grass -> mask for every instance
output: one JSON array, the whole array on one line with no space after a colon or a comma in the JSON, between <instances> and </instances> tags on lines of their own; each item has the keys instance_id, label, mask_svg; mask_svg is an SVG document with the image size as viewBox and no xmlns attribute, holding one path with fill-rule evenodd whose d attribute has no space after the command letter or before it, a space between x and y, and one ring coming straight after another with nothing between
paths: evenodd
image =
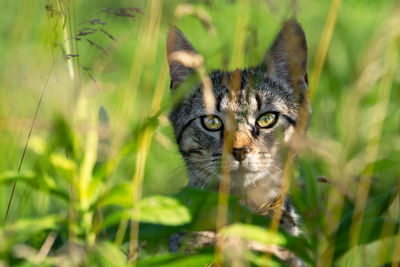
<instances>
[{"instance_id":1,"label":"grass","mask_svg":"<svg viewBox=\"0 0 400 267\"><path fill-rule=\"evenodd\" d=\"M294 252L311 266L382 266L398 266L400 245L398 184L400 180L399 94L400 5L395 1L294 1L167 1L74 1L55 0L46 2L18 1L1 3L0 30L0 46L3 56L0 60L0 212L0 266L29 265L80 265L201 266L223 259L220 253L208 248L190 255L165 252L167 236L178 231L219 229L226 235L239 236L268 245L272 240ZM270 219L252 214L238 204L236 199L212 192L183 188L187 182L187 175L166 117L170 106L168 69L165 56L166 34L171 24L177 24L204 58L207 69L257 65L284 19L297 15L306 32L309 50L310 98L312 113L306 137L296 160L288 163L287 171L290 195L302 220L303 235L294 239L278 229L264 228ZM242 255L253 265L279 264L276 258L260 252L247 251ZM15 191L6 220L7 209L14 183Z\"/></svg>"}]
</instances>

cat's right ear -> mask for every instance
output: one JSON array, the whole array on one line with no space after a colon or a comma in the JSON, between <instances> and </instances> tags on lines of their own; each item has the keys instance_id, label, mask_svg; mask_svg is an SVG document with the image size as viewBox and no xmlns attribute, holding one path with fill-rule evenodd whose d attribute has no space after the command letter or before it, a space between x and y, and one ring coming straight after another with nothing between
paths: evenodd
<instances>
[{"instance_id":1,"label":"cat's right ear","mask_svg":"<svg viewBox=\"0 0 400 267\"><path fill-rule=\"evenodd\" d=\"M288 82L293 88L300 102L306 95L308 86L307 69L307 44L305 34L300 24L296 20L292 19L285 22L281 30L278 34L271 47L264 57L262 65L266 68L268 72Z\"/></svg>"},{"instance_id":2,"label":"cat's right ear","mask_svg":"<svg viewBox=\"0 0 400 267\"><path fill-rule=\"evenodd\" d=\"M169 70L171 79L171 88L175 87L178 84L186 79L193 74L194 70L192 64L189 64L184 60L191 56L194 57L199 56L197 52L185 36L179 29L174 26L172 26L168 34L167 41L167 57L169 66ZM179 53L183 51L185 53Z\"/></svg>"}]
</instances>

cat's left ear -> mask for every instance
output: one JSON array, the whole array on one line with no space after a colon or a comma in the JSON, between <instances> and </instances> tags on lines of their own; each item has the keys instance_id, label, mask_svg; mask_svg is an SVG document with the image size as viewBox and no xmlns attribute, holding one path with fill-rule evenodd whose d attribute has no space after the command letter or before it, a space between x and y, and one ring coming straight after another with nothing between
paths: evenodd
<instances>
[{"instance_id":1,"label":"cat's left ear","mask_svg":"<svg viewBox=\"0 0 400 267\"><path fill-rule=\"evenodd\" d=\"M293 19L285 22L281 30L278 34L271 47L264 57L263 64L266 68L268 72L290 83L297 95L300 102L301 102L305 95L308 87L307 68L307 46L305 34L302 28L298 22Z\"/></svg>"}]
</instances>

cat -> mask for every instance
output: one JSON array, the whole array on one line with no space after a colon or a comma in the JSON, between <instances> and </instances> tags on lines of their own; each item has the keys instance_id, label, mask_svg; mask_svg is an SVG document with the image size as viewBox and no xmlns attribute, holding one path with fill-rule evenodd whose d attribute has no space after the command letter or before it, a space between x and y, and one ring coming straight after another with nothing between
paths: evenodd
<instances>
[{"instance_id":1,"label":"cat","mask_svg":"<svg viewBox=\"0 0 400 267\"><path fill-rule=\"evenodd\" d=\"M188 185L204 188L217 188L221 177L221 168L228 168L230 172L230 193L240 196L246 206L257 211L261 206L283 201L283 205L279 206L283 211L281 226L294 235L298 235L297 217L288 199L280 199L282 190L284 154L293 138L299 119L300 108L306 100L306 93L308 84L307 73L307 45L304 31L296 19L286 21L259 65L229 72L218 70L210 72L209 77L211 81L214 101L207 105L204 95L202 82L197 83L170 112L169 119L173 127L177 144L186 164L190 180ZM189 63L179 59L176 53L183 52L195 58L199 54L181 31L174 26L168 33L167 44L167 55L171 80L171 95L174 96L181 86L195 75L196 69ZM233 119L232 146L221 167L221 160L228 115Z\"/></svg>"}]
</instances>

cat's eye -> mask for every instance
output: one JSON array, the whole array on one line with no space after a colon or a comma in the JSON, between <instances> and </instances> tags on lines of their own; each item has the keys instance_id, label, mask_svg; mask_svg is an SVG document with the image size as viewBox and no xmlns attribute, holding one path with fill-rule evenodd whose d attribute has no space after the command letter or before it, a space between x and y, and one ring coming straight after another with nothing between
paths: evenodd
<instances>
[{"instance_id":1,"label":"cat's eye","mask_svg":"<svg viewBox=\"0 0 400 267\"><path fill-rule=\"evenodd\" d=\"M277 113L271 112L267 112L260 116L257 120L257 125L261 128L271 128L276 123L277 119Z\"/></svg>"},{"instance_id":2,"label":"cat's eye","mask_svg":"<svg viewBox=\"0 0 400 267\"><path fill-rule=\"evenodd\" d=\"M219 130L222 126L222 121L218 117L213 115L208 115L210 116L203 116L202 119L202 124L206 129L211 131L215 131Z\"/></svg>"}]
</instances>

